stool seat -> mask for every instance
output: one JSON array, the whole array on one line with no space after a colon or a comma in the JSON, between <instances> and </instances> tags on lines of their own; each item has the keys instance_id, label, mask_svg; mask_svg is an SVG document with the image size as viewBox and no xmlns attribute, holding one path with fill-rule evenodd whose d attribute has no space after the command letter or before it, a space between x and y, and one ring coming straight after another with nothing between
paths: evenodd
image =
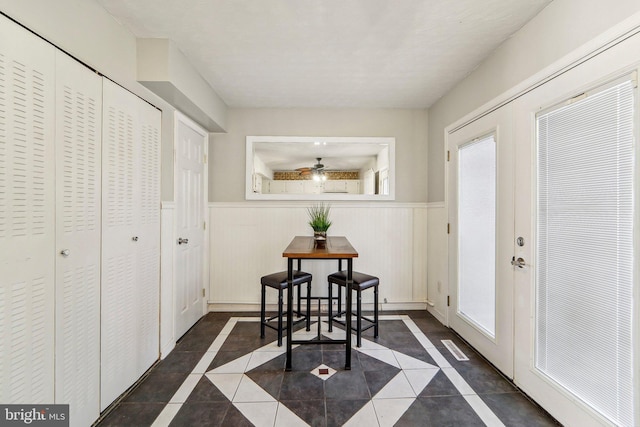
<instances>
[{"instance_id":1,"label":"stool seat","mask_svg":"<svg viewBox=\"0 0 640 427\"><path fill-rule=\"evenodd\" d=\"M378 338L379 330L378 299L378 292L379 278L374 276L359 272L353 270L352 275L352 283L350 288L347 292L356 291L356 330L357 346L361 348L361 340L362 332L370 328L374 328L374 338ZM327 277L329 286L328 291L329 297L329 301L333 301L333 284L338 285L338 313L334 315L331 302L329 305L329 331L332 331L333 321L339 324L346 325L345 321L338 320L337 317L341 317L346 311L341 310L341 291L342 287L346 287L348 271L343 270L331 274ZM374 296L374 318L370 319L362 314L362 291L373 288ZM363 326L362 321L367 321L367 326Z\"/></svg>"},{"instance_id":2,"label":"stool seat","mask_svg":"<svg viewBox=\"0 0 640 427\"><path fill-rule=\"evenodd\" d=\"M266 275L261 277L261 311L260 334L261 338L265 338L265 326L277 331L277 345L281 347L283 332L287 327L283 322L284 313L283 308L284 304L283 291L292 292L297 288L297 309L295 311L301 319L293 322L293 325L306 320L306 330L310 331L310 299L312 274L298 270L293 272L292 288L288 290L288 271L282 271ZM275 316L267 317L266 312L266 288L268 287L278 291L278 311ZM302 313L300 308L301 302L301 285L305 283L307 284L306 295L306 312ZM270 324L273 319L277 319L277 326Z\"/></svg>"},{"instance_id":3,"label":"stool seat","mask_svg":"<svg viewBox=\"0 0 640 427\"><path fill-rule=\"evenodd\" d=\"M364 290L379 284L379 278L374 276L354 271L352 274L352 281L353 279L352 289L357 290L357 289ZM342 271L336 272L328 276L328 279L333 283L338 284L342 286L346 286L347 275L347 271L346 270Z\"/></svg>"},{"instance_id":4,"label":"stool seat","mask_svg":"<svg viewBox=\"0 0 640 427\"><path fill-rule=\"evenodd\" d=\"M271 274L261 277L261 284L276 289L286 289L288 285L288 271L282 271L275 273ZM312 274L302 271L293 271L293 285L298 285L312 280Z\"/></svg>"}]
</instances>

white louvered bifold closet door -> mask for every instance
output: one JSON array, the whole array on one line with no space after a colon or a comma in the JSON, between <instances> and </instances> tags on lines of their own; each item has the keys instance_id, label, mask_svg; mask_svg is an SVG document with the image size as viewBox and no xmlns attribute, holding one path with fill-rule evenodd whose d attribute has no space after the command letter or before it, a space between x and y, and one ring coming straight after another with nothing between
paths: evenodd
<instances>
[{"instance_id":1,"label":"white louvered bifold closet door","mask_svg":"<svg viewBox=\"0 0 640 427\"><path fill-rule=\"evenodd\" d=\"M101 365L101 408L104 409L139 378L159 356L159 211L160 207L159 180L160 112L147 112L151 107L131 93L104 78L103 85L103 121L102 238Z\"/></svg>"},{"instance_id":2,"label":"white louvered bifold closet door","mask_svg":"<svg viewBox=\"0 0 640 427\"><path fill-rule=\"evenodd\" d=\"M0 23L0 403L51 403L54 399L54 263L55 258L54 191L54 48L8 20L2 19Z\"/></svg>"},{"instance_id":3,"label":"white louvered bifold closet door","mask_svg":"<svg viewBox=\"0 0 640 427\"><path fill-rule=\"evenodd\" d=\"M101 159L102 79L92 71L58 50L56 56L56 297L56 316L55 403L70 404L70 421L72 426L89 426L99 417L100 365L100 260L101 222Z\"/></svg>"},{"instance_id":4,"label":"white louvered bifold closet door","mask_svg":"<svg viewBox=\"0 0 640 427\"><path fill-rule=\"evenodd\" d=\"M143 101L139 100L139 118L140 146L136 169L139 173L138 186L137 206L139 213L137 220L138 251L136 264L137 268L136 281L137 286L136 307L139 316L138 331L138 349L137 358L139 375L143 374L159 357L159 313L160 253L160 185L161 111Z\"/></svg>"}]
</instances>

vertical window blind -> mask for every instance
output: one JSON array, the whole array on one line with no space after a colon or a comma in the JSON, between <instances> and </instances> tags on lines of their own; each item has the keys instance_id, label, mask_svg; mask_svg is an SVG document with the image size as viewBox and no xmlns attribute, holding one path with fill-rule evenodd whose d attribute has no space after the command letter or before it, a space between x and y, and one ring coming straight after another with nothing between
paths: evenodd
<instances>
[{"instance_id":1,"label":"vertical window blind","mask_svg":"<svg viewBox=\"0 0 640 427\"><path fill-rule=\"evenodd\" d=\"M633 269L634 175L634 82L629 79L608 86L575 102L539 114L537 120L538 166L536 301L536 368L617 425L633 425L633 350L632 333L634 273Z\"/></svg>"}]
</instances>

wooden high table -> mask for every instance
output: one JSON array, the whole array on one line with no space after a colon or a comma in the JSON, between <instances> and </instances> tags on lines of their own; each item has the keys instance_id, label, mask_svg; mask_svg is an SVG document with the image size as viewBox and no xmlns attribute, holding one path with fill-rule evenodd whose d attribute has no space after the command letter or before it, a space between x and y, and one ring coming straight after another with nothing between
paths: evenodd
<instances>
[{"instance_id":1,"label":"wooden high table","mask_svg":"<svg viewBox=\"0 0 640 427\"><path fill-rule=\"evenodd\" d=\"M315 248L314 238L309 236L295 236L283 253L283 257L288 259L287 317L286 364L285 369L289 372L292 368L292 344L346 344L346 355L345 370L351 370L351 314L352 297L351 287L353 267L353 259L359 256L345 236L328 236L324 248ZM315 340L292 340L293 298L292 286L293 280L293 261L298 259L298 269L302 259L333 259L338 260L340 266L342 260L347 260L346 313L346 335L344 340L319 339Z\"/></svg>"}]
</instances>

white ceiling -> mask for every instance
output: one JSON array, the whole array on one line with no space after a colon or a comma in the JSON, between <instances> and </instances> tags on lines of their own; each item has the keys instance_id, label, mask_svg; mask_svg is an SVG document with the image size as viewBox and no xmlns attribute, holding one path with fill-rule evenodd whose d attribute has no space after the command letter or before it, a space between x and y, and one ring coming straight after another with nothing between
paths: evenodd
<instances>
[{"instance_id":1,"label":"white ceiling","mask_svg":"<svg viewBox=\"0 0 640 427\"><path fill-rule=\"evenodd\" d=\"M95 0L139 38L169 38L176 44L229 107L427 108L473 70L495 49L547 5L552 0L182 0Z\"/></svg>"}]
</instances>

